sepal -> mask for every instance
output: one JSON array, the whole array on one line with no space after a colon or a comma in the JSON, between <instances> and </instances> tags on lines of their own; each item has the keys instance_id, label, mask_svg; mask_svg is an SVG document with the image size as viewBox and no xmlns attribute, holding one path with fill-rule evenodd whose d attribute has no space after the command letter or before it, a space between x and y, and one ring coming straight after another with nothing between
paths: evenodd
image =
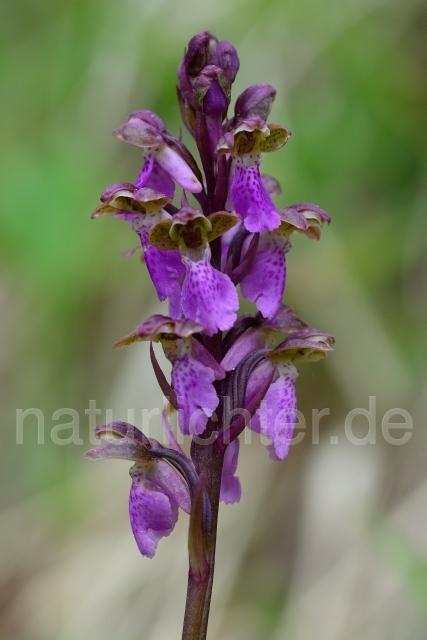
<instances>
[{"instance_id":1,"label":"sepal","mask_svg":"<svg viewBox=\"0 0 427 640\"><path fill-rule=\"evenodd\" d=\"M297 331L293 333L267 355L268 358L278 362L314 362L325 358L328 352L333 351L334 339L332 335L320 333L313 329L304 329L306 330Z\"/></svg>"},{"instance_id":2,"label":"sepal","mask_svg":"<svg viewBox=\"0 0 427 640\"><path fill-rule=\"evenodd\" d=\"M330 224L331 218L328 213L316 205L308 203L301 203L292 205L286 209L286 212L290 210L305 218L307 225L305 228L297 228L296 230L311 239L318 240L320 239L321 229L324 224L328 225Z\"/></svg>"},{"instance_id":3,"label":"sepal","mask_svg":"<svg viewBox=\"0 0 427 640\"><path fill-rule=\"evenodd\" d=\"M211 53L211 63L224 71L231 83L233 83L238 72L240 64L237 52L233 45L227 41L221 41L214 46Z\"/></svg>"},{"instance_id":4,"label":"sepal","mask_svg":"<svg viewBox=\"0 0 427 640\"><path fill-rule=\"evenodd\" d=\"M273 152L280 149L286 144L291 136L291 131L280 125L276 124L268 124L269 134L265 139L261 141L260 148L261 152Z\"/></svg>"},{"instance_id":5,"label":"sepal","mask_svg":"<svg viewBox=\"0 0 427 640\"><path fill-rule=\"evenodd\" d=\"M152 341L156 342L161 341L162 336L174 337L174 339L181 338L186 339L190 337L195 333L203 332L204 326L187 319L179 319L175 320L167 316L156 314L151 316L138 326L134 331L118 341L114 343L113 348L119 348L133 343L139 341Z\"/></svg>"},{"instance_id":6,"label":"sepal","mask_svg":"<svg viewBox=\"0 0 427 640\"><path fill-rule=\"evenodd\" d=\"M235 105L235 121L241 120L250 115L255 115L264 120L268 119L276 94L276 90L271 86L267 84L249 86L237 99Z\"/></svg>"}]
</instances>

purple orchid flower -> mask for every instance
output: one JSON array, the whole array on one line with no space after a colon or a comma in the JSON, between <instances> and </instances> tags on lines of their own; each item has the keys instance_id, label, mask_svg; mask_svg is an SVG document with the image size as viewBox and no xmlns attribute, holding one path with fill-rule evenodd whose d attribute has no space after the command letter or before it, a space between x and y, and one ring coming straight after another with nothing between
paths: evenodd
<instances>
[{"instance_id":1,"label":"purple orchid flower","mask_svg":"<svg viewBox=\"0 0 427 640\"><path fill-rule=\"evenodd\" d=\"M191 503L188 487L173 468L166 462L160 460L147 463L136 463L130 470L132 481L129 499L129 512L131 525L134 536L141 554L150 558L154 556L159 540L171 533L178 519L178 507L189 514L191 510Z\"/></svg>"},{"instance_id":2,"label":"purple orchid flower","mask_svg":"<svg viewBox=\"0 0 427 640\"><path fill-rule=\"evenodd\" d=\"M186 272L182 290L182 307L184 315L194 321L205 325L205 331L208 335L212 335L218 331L227 330L233 325L239 305L237 294L234 286L228 276L215 269L211 263L211 251L206 232L211 230L206 223L206 218L199 212L189 208L183 210L174 217L171 232L176 228L180 243L180 249ZM188 230L188 226L200 229L201 244L197 247L192 247L190 243L186 243L186 234L183 229Z\"/></svg>"},{"instance_id":3,"label":"purple orchid flower","mask_svg":"<svg viewBox=\"0 0 427 640\"><path fill-rule=\"evenodd\" d=\"M260 234L257 252L248 270L240 283L242 293L244 297L255 304L264 317L272 319L278 311L283 297L286 279L286 253L291 249L290 235L295 231L316 239L320 237L320 227L331 220L328 214L315 205L303 203L278 210L281 222L280 226L272 231L265 231Z\"/></svg>"},{"instance_id":4,"label":"purple orchid flower","mask_svg":"<svg viewBox=\"0 0 427 640\"><path fill-rule=\"evenodd\" d=\"M249 380L246 391L246 403L250 404L251 399L270 373L275 372L273 380L259 407L256 411L250 423L250 428L254 431L261 434L271 442L266 446L272 460L284 460L288 454L294 430L297 414L297 406L295 384L298 374L294 362L316 361L326 357L327 353L332 350L334 339L328 334L323 334L311 328L293 331L278 347L269 352L267 359L260 364L254 371Z\"/></svg>"},{"instance_id":5,"label":"purple orchid flower","mask_svg":"<svg viewBox=\"0 0 427 640\"><path fill-rule=\"evenodd\" d=\"M158 442L146 438L138 429L126 423L117 422L98 427L95 433L100 437L113 436L113 440L108 441L98 447L87 452L84 457L94 460L113 458L132 460L136 464L129 470L132 480L129 499L129 514L132 531L141 554L150 558L154 556L159 540L171 533L178 519L178 507L189 514L191 510L191 503L189 487L173 467L166 461L152 455L153 446L160 446Z\"/></svg>"},{"instance_id":6,"label":"purple orchid flower","mask_svg":"<svg viewBox=\"0 0 427 640\"><path fill-rule=\"evenodd\" d=\"M196 323L204 325L204 333L212 335L219 331L230 329L234 322L239 305L237 293L233 284L228 276L217 269L211 263L211 249L209 243L239 222L239 218L226 212L219 212L206 217L202 212L185 206L170 220L166 220L155 226L150 233L149 240L154 247L173 250L179 248L186 273L183 281L181 303L184 316Z\"/></svg>"},{"instance_id":7,"label":"purple orchid flower","mask_svg":"<svg viewBox=\"0 0 427 640\"><path fill-rule=\"evenodd\" d=\"M225 376L225 372L208 351L192 335L204 330L204 326L189 320L177 320L161 315L153 315L148 318L129 335L115 343L114 347L120 347L138 341L147 341L160 342L167 358L172 364L172 384L178 407L178 423L183 434L188 435L201 434L204 430L208 420L220 403L213 385L215 380L222 380Z\"/></svg>"},{"instance_id":8,"label":"purple orchid flower","mask_svg":"<svg viewBox=\"0 0 427 640\"><path fill-rule=\"evenodd\" d=\"M148 240L149 231L159 220L171 219L170 215L162 208L171 201L165 194L157 192L149 188L137 189L135 185L124 183L119 183L107 188L101 196L102 205L94 211L93 217L104 215L112 215L131 224L132 228L139 236L146 264L160 301L169 298L171 316L177 318L181 316L181 283L185 274L185 268L182 263L179 251L162 251L152 246Z\"/></svg>"},{"instance_id":9,"label":"purple orchid flower","mask_svg":"<svg viewBox=\"0 0 427 640\"><path fill-rule=\"evenodd\" d=\"M292 363L278 363L276 370L276 379L270 386L256 413L251 422L251 428L269 439L271 443L267 447L271 459L282 460L287 456L291 442L297 414L297 404L295 386L298 371Z\"/></svg>"},{"instance_id":10,"label":"purple orchid flower","mask_svg":"<svg viewBox=\"0 0 427 640\"><path fill-rule=\"evenodd\" d=\"M126 123L117 128L113 133L118 139L142 148L145 161L135 183L138 188L145 186L153 188L173 198L174 192L174 186L171 179L175 180L182 188L192 193L199 193L203 190L200 173L194 159L181 142L169 135L163 122L157 115L150 111L144 110L134 112L130 115Z\"/></svg>"},{"instance_id":11,"label":"purple orchid flower","mask_svg":"<svg viewBox=\"0 0 427 640\"><path fill-rule=\"evenodd\" d=\"M281 223L279 214L261 178L260 171L261 153L275 151L285 145L291 135L290 131L278 125L266 125L265 121L257 116L252 115L239 122L232 131L227 132L219 142L216 151L220 153L231 154L232 160L230 175L229 207L241 216L246 229L252 232L271 231L279 227Z\"/></svg>"}]
</instances>

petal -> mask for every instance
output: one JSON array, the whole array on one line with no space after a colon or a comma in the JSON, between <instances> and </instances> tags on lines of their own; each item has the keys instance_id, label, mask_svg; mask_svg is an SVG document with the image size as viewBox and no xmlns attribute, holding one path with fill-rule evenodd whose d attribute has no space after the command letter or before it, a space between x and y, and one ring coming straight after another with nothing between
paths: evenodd
<instances>
[{"instance_id":1,"label":"petal","mask_svg":"<svg viewBox=\"0 0 427 640\"><path fill-rule=\"evenodd\" d=\"M167 439L170 448L176 451L185 456L185 454L180 445L177 441L171 427L169 420L169 416L172 410L171 405L164 408L162 414L162 423L163 431Z\"/></svg>"},{"instance_id":2,"label":"petal","mask_svg":"<svg viewBox=\"0 0 427 640\"><path fill-rule=\"evenodd\" d=\"M260 232L266 230L273 230L280 226L281 220L276 208L267 190L261 180L259 168L260 160L258 159L247 166L245 157L233 157L234 171L234 175L231 187L230 194L234 209L242 217L245 227L252 232Z\"/></svg>"},{"instance_id":3,"label":"petal","mask_svg":"<svg viewBox=\"0 0 427 640\"><path fill-rule=\"evenodd\" d=\"M184 435L203 433L209 416L211 417L219 402L213 383L215 379L214 371L210 368L205 366L188 353L175 360L172 370L172 382L177 397L179 409L178 416L179 427Z\"/></svg>"},{"instance_id":4,"label":"petal","mask_svg":"<svg viewBox=\"0 0 427 640\"><path fill-rule=\"evenodd\" d=\"M246 388L245 403L245 407L249 406L263 384L270 375L275 367L275 363L269 360L264 360L253 372L249 378ZM261 428L259 415L257 411L252 418L249 424L251 430L257 433L261 433Z\"/></svg>"},{"instance_id":5,"label":"petal","mask_svg":"<svg viewBox=\"0 0 427 640\"><path fill-rule=\"evenodd\" d=\"M221 481L220 500L226 504L230 504L239 502L241 495L241 485L239 479L234 475L237 468L239 448L239 441L237 437L228 446L225 452L224 459Z\"/></svg>"},{"instance_id":6,"label":"petal","mask_svg":"<svg viewBox=\"0 0 427 640\"><path fill-rule=\"evenodd\" d=\"M214 357L198 340L193 337L191 343L191 352L193 357L206 367L212 368L216 380L220 380L225 379L226 375L225 371L220 364L216 361Z\"/></svg>"},{"instance_id":7,"label":"petal","mask_svg":"<svg viewBox=\"0 0 427 640\"><path fill-rule=\"evenodd\" d=\"M226 371L230 371L236 368L243 358L253 351L275 345L274 344L274 332L268 329L264 329L259 327L255 327L249 329L243 333L229 349L221 362L221 367Z\"/></svg>"},{"instance_id":8,"label":"petal","mask_svg":"<svg viewBox=\"0 0 427 640\"><path fill-rule=\"evenodd\" d=\"M185 256L181 257L187 269L182 291L182 309L185 317L206 326L205 333L211 336L219 330L227 330L233 325L237 317L235 312L239 307L237 292L229 277L215 269L211 264L207 256L196 262Z\"/></svg>"},{"instance_id":9,"label":"petal","mask_svg":"<svg viewBox=\"0 0 427 640\"><path fill-rule=\"evenodd\" d=\"M154 158L152 154L147 154L142 168L135 182L135 186L137 189L145 187L153 169L154 162Z\"/></svg>"},{"instance_id":10,"label":"petal","mask_svg":"<svg viewBox=\"0 0 427 640\"><path fill-rule=\"evenodd\" d=\"M135 465L131 470L132 482L129 499L129 512L131 527L136 541L141 554L150 558L154 556L158 542L161 538L169 535L173 529L178 519L178 507L176 502L172 500L155 484L149 480L140 465Z\"/></svg>"},{"instance_id":11,"label":"petal","mask_svg":"<svg viewBox=\"0 0 427 640\"><path fill-rule=\"evenodd\" d=\"M191 510L191 502L189 489L187 485L175 469L170 466L167 462L161 460L150 468L147 474L147 479L151 482L156 485L173 501L182 509L189 514Z\"/></svg>"},{"instance_id":12,"label":"petal","mask_svg":"<svg viewBox=\"0 0 427 640\"><path fill-rule=\"evenodd\" d=\"M175 185L172 179L165 170L160 167L155 161L154 164L153 169L147 181L146 186L166 195L173 200L175 188Z\"/></svg>"},{"instance_id":13,"label":"petal","mask_svg":"<svg viewBox=\"0 0 427 640\"><path fill-rule=\"evenodd\" d=\"M266 174L262 174L261 179L263 184L270 196L279 196L282 192L281 187L279 181L275 178Z\"/></svg>"},{"instance_id":14,"label":"petal","mask_svg":"<svg viewBox=\"0 0 427 640\"><path fill-rule=\"evenodd\" d=\"M166 172L184 189L193 193L198 193L202 190L202 186L191 169L179 154L168 146L163 146L155 151L153 151L156 161L160 166Z\"/></svg>"},{"instance_id":15,"label":"petal","mask_svg":"<svg viewBox=\"0 0 427 640\"><path fill-rule=\"evenodd\" d=\"M257 412L261 433L269 438L271 443L267 448L270 454L270 458L276 460L283 460L288 454L296 419L297 405L295 387L295 383L298 373L295 367L289 363L278 365L279 377L270 387Z\"/></svg>"},{"instance_id":16,"label":"petal","mask_svg":"<svg viewBox=\"0 0 427 640\"><path fill-rule=\"evenodd\" d=\"M266 232L261 235L257 253L248 272L240 283L242 295L251 302L255 302L258 309L265 317L272 319L279 309L282 299L285 285L286 269L285 254L290 247L289 241L285 236L278 233L270 233Z\"/></svg>"},{"instance_id":17,"label":"petal","mask_svg":"<svg viewBox=\"0 0 427 640\"><path fill-rule=\"evenodd\" d=\"M231 244L234 238L237 233L242 227L242 223L241 221L235 225L221 236L221 270L225 272L228 260L228 252ZM232 203L228 203L231 210L233 207ZM232 266L230 263L230 268Z\"/></svg>"},{"instance_id":18,"label":"petal","mask_svg":"<svg viewBox=\"0 0 427 640\"><path fill-rule=\"evenodd\" d=\"M160 250L152 246L147 243L144 253L146 264L151 278L156 289L157 294L160 301L171 297L173 310L172 317L176 317L180 315L180 296L181 288L180 283L185 275L185 268L182 262L179 251L166 251Z\"/></svg>"},{"instance_id":19,"label":"petal","mask_svg":"<svg viewBox=\"0 0 427 640\"><path fill-rule=\"evenodd\" d=\"M179 319L182 315L181 310L181 287L176 287L171 294L169 298L169 314L171 318L175 319Z\"/></svg>"}]
</instances>

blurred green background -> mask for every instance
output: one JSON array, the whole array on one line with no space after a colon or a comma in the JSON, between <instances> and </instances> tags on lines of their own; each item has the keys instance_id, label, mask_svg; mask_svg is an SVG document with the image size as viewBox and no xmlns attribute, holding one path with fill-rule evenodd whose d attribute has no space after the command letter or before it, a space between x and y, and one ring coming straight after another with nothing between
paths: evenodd
<instances>
[{"instance_id":1,"label":"blurred green background","mask_svg":"<svg viewBox=\"0 0 427 640\"><path fill-rule=\"evenodd\" d=\"M120 254L136 244L127 226L113 220L89 220L102 189L113 182L134 180L141 163L139 151L116 141L110 134L136 108L156 111L176 135L180 126L175 97L175 73L187 42L194 33L207 29L236 45L242 63L233 98L251 83L268 82L278 90L271 120L289 127L294 135L285 149L264 159L263 168L282 182L279 206L307 200L325 208L334 219L318 244L296 237L289 261L286 301L312 324L337 336L336 351L327 362L302 368L298 389L301 409L308 421L305 436L282 465L271 463L259 442L242 447L240 469L244 495L239 506L223 508L210 638L321 640L423 640L427 623L427 404L425 331L427 316L426 116L427 8L420 0L228 1L214 3L77 0L73 3L25 0L2 3L0 10L2 96L0 102L2 151L0 162L2 204L0 220L1 392L0 637L8 640L155 639L179 638L186 582L186 516L169 539L162 542L155 561L140 559L127 520L128 464L119 461L92 465L81 458L89 442L89 400L96 400L102 422L109 407L117 419L126 419L129 407L137 414L159 402L144 346L115 353L109 345L135 327L142 318L159 309L137 257L125 260ZM354 407L368 408L370 395L376 397L376 443L358 447L344 437L344 419ZM381 435L381 417L395 406L409 412L414 425L411 440L403 446L389 445ZM45 421L37 435L37 415L26 416L22 444L17 442L16 411L36 408ZM311 410L327 407L331 414L321 419L320 444L311 441ZM71 428L61 426L78 419L81 444L70 442ZM366 418L354 420L354 432L360 439L367 433Z\"/></svg>"}]
</instances>

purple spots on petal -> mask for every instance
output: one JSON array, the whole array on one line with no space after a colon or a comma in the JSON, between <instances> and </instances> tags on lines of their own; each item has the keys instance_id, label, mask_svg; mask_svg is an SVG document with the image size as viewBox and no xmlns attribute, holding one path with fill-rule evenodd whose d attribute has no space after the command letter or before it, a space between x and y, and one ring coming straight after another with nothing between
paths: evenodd
<instances>
[{"instance_id":1,"label":"purple spots on petal","mask_svg":"<svg viewBox=\"0 0 427 640\"><path fill-rule=\"evenodd\" d=\"M178 519L178 506L189 513L191 508L190 496L188 487L176 471L167 463L163 461L153 461L145 464L138 463L131 468L130 473L132 480L129 499L129 512L131 527L139 549L142 555L152 558L155 553L158 542L161 538L169 535L173 529Z\"/></svg>"},{"instance_id":2,"label":"purple spots on petal","mask_svg":"<svg viewBox=\"0 0 427 640\"><path fill-rule=\"evenodd\" d=\"M271 318L276 314L280 306L285 286L286 270L285 254L290 245L287 239L279 234L264 232L261 236L256 256L248 272L241 282L241 291L244 297L255 304L264 317Z\"/></svg>"},{"instance_id":3,"label":"purple spots on petal","mask_svg":"<svg viewBox=\"0 0 427 640\"><path fill-rule=\"evenodd\" d=\"M214 370L204 365L189 354L175 360L172 371L172 381L179 405L178 420L181 431L185 434L199 434L203 432L206 426L208 417L210 417L218 405L219 400L213 385L215 378Z\"/></svg>"},{"instance_id":4,"label":"purple spots on petal","mask_svg":"<svg viewBox=\"0 0 427 640\"><path fill-rule=\"evenodd\" d=\"M182 307L185 317L204 325L208 335L212 335L219 330L226 330L230 328L236 319L236 312L239 306L237 293L233 284L228 276L213 268L207 257L197 262L193 262L188 258L182 257L186 268L186 274L182 290Z\"/></svg>"},{"instance_id":5,"label":"purple spots on petal","mask_svg":"<svg viewBox=\"0 0 427 640\"><path fill-rule=\"evenodd\" d=\"M185 274L185 268L182 262L179 251L162 251L146 243L144 253L145 259L150 276L154 284L159 300L163 301L167 298L171 299L171 312L172 317L177 317L180 313L180 309L181 287L180 283Z\"/></svg>"},{"instance_id":6,"label":"purple spots on petal","mask_svg":"<svg viewBox=\"0 0 427 640\"><path fill-rule=\"evenodd\" d=\"M246 166L241 158L234 158L234 176L230 192L232 202L235 211L241 215L245 226L249 231L256 232L267 230L273 230L280 226L280 218L275 206L261 180L259 169L260 160L258 159L250 166Z\"/></svg>"},{"instance_id":7,"label":"purple spots on petal","mask_svg":"<svg viewBox=\"0 0 427 640\"><path fill-rule=\"evenodd\" d=\"M153 169L154 161L153 155L149 154L145 159L143 166L135 182L135 187L140 188L145 187Z\"/></svg>"},{"instance_id":8,"label":"purple spots on petal","mask_svg":"<svg viewBox=\"0 0 427 640\"><path fill-rule=\"evenodd\" d=\"M291 363L279 363L278 368L279 377L270 387L256 414L261 434L268 437L271 442L267 447L271 459L282 460L287 456L291 441L296 420L297 404L296 400L295 383L298 374L296 368Z\"/></svg>"}]
</instances>

